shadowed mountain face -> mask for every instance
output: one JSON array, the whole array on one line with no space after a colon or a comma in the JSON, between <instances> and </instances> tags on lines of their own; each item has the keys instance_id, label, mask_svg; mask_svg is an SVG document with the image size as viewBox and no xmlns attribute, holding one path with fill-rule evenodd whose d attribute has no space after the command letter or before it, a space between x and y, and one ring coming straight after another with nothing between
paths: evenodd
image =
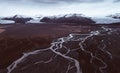
<instances>
[{"instance_id":1,"label":"shadowed mountain face","mask_svg":"<svg viewBox=\"0 0 120 73\"><path fill-rule=\"evenodd\" d=\"M120 60L119 56L120 56L120 47L119 43L120 39L120 32L118 29L114 29L102 27L102 28L95 31L93 31L87 34L71 34L67 37L63 37L55 40L51 43L51 47L45 49L33 51L33 52L24 53L24 55L20 58L12 63L11 65L7 67L7 73L118 73L120 72L119 68L120 64L119 62Z\"/></svg>"}]
</instances>

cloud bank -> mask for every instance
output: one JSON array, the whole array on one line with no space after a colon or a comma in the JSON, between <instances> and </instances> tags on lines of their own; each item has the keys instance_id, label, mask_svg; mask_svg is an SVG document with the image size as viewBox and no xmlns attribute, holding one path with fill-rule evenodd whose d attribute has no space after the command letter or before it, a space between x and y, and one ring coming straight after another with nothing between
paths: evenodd
<instances>
[{"instance_id":1,"label":"cloud bank","mask_svg":"<svg viewBox=\"0 0 120 73\"><path fill-rule=\"evenodd\" d=\"M59 3L63 2L61 3L65 2L63 3L91 3L100 2L109 1L116 2L120 1L120 0L0 0L2 2L17 2L21 3L19 2L24 3L24 2L27 3L25 2L29 3L29 2L43 4L48 4L49 3L50 4Z\"/></svg>"},{"instance_id":2,"label":"cloud bank","mask_svg":"<svg viewBox=\"0 0 120 73\"><path fill-rule=\"evenodd\" d=\"M90 16L103 16L116 13L120 13L120 0L0 0L0 16L8 16L17 14L26 15L32 16L33 15L52 15L63 14L76 13L80 13Z\"/></svg>"}]
</instances>

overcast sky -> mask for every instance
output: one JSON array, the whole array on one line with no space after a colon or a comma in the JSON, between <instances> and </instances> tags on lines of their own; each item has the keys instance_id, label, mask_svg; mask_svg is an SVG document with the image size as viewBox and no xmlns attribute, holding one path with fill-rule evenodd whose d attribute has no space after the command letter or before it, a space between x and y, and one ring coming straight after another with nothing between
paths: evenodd
<instances>
[{"instance_id":1,"label":"overcast sky","mask_svg":"<svg viewBox=\"0 0 120 73\"><path fill-rule=\"evenodd\" d=\"M84 14L88 16L103 16L116 13L120 13L120 0L0 0L0 16L11 16L17 14L30 16L39 15L53 15L64 14L75 13L79 13Z\"/></svg>"}]
</instances>

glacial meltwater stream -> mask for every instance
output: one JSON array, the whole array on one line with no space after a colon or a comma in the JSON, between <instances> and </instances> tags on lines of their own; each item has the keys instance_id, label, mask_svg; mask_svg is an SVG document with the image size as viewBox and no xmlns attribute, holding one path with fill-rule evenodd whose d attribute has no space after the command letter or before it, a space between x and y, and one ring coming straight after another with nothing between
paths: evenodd
<instances>
[{"instance_id":1,"label":"glacial meltwater stream","mask_svg":"<svg viewBox=\"0 0 120 73\"><path fill-rule=\"evenodd\" d=\"M7 68L7 73L112 73L112 71L110 71L112 64L111 65L113 57L108 47L111 43L111 38L107 38L110 36L115 35L112 37L119 36L119 33L116 33L117 31L113 29L109 28L101 27L102 28L96 31L93 31L87 34L76 34L78 33L69 34L69 36L60 38L55 40L51 43L51 47L50 47L46 49L42 49L31 52L25 53L24 54L22 57L15 61L9 66Z\"/></svg>"}]
</instances>

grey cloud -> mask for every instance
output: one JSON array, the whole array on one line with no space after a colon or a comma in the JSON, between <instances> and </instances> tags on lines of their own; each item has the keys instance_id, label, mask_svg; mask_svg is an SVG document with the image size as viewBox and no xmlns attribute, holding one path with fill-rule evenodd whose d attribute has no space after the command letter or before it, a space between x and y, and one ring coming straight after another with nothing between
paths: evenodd
<instances>
[{"instance_id":1,"label":"grey cloud","mask_svg":"<svg viewBox=\"0 0 120 73\"><path fill-rule=\"evenodd\" d=\"M104 1L102 0L0 0L1 1L7 1L11 2L9 1L15 2L13 1L24 2L31 2L29 1L36 2L40 2L41 4L41 2L45 3L49 3L60 2L95 2Z\"/></svg>"},{"instance_id":2,"label":"grey cloud","mask_svg":"<svg viewBox=\"0 0 120 73\"><path fill-rule=\"evenodd\" d=\"M120 0L115 0L115 2L120 2Z\"/></svg>"},{"instance_id":3,"label":"grey cloud","mask_svg":"<svg viewBox=\"0 0 120 73\"><path fill-rule=\"evenodd\" d=\"M102 2L107 0L0 0L0 2L23 2L23 3L29 3L29 2L32 2L32 3L38 3L38 4L41 3L41 4L55 4L56 3L64 2L64 3L94 3L94 2ZM113 0L113 2L117 2L120 1L120 0ZM107 1L108 1L108 0Z\"/></svg>"},{"instance_id":4,"label":"grey cloud","mask_svg":"<svg viewBox=\"0 0 120 73\"><path fill-rule=\"evenodd\" d=\"M44 3L56 3L63 2L67 3L71 2L75 3L73 2L100 2L105 0L31 0L33 2ZM30 0L28 0L29 2ZM27 1L27 0L26 0L26 1Z\"/></svg>"}]
</instances>

